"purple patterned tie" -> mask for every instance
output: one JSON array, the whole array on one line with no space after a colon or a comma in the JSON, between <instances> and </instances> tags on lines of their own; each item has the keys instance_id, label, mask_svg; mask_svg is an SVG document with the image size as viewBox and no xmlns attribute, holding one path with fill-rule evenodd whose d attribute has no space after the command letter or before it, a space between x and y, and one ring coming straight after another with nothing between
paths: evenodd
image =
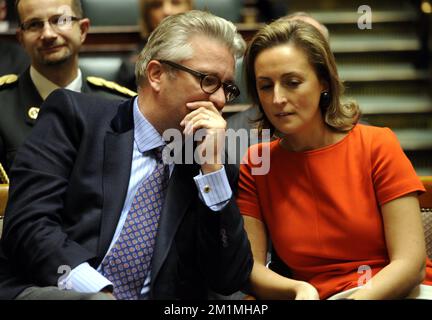
<instances>
[{"instance_id":1,"label":"purple patterned tie","mask_svg":"<svg viewBox=\"0 0 432 320\"><path fill-rule=\"evenodd\" d=\"M162 146L153 151L155 151L157 162L157 166L150 176L141 182L133 199L131 207L119 237L117 241L102 262L101 267L102 274L114 284L114 296L118 299L138 299L145 279L151 267L151 263L158 226L160 214L164 200L169 177L169 167L163 163L161 155Z\"/></svg>"}]
</instances>

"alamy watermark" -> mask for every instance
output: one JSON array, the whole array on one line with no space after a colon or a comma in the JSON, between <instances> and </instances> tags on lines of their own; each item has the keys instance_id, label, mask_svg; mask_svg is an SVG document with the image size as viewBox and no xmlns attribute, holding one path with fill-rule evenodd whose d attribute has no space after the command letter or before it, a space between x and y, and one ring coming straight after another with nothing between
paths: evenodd
<instances>
[{"instance_id":1,"label":"alamy watermark","mask_svg":"<svg viewBox=\"0 0 432 320\"><path fill-rule=\"evenodd\" d=\"M357 13L362 15L358 18L357 23L357 25L360 30L371 29L372 29L372 10L370 6L366 5L362 5L358 7Z\"/></svg>"},{"instance_id":2,"label":"alamy watermark","mask_svg":"<svg viewBox=\"0 0 432 320\"><path fill-rule=\"evenodd\" d=\"M370 266L366 265L363 265L359 266L357 273L360 274L358 281L358 287L361 287L369 289L372 287L372 270Z\"/></svg>"},{"instance_id":3,"label":"alamy watermark","mask_svg":"<svg viewBox=\"0 0 432 320\"><path fill-rule=\"evenodd\" d=\"M68 265L62 265L58 267L57 273L61 275L58 279L57 284L58 288L61 290L72 290L73 286L72 287L72 282L68 279L69 277L69 275L72 270L70 266Z\"/></svg>"},{"instance_id":4,"label":"alamy watermark","mask_svg":"<svg viewBox=\"0 0 432 320\"><path fill-rule=\"evenodd\" d=\"M263 129L260 136L257 129L248 130L244 129L235 130L231 129L215 129L224 131L216 135L225 137L223 139L219 139L217 147L212 139L207 134L207 129L197 129L192 136L184 136L180 130L176 129L169 129L164 132L162 136L164 140L169 142L162 152L164 164L215 164L215 148L219 154L226 155L226 157L222 157L222 164L228 164L249 163L251 167L251 175L264 175L268 173L270 169L270 147L268 143L263 143L260 148L252 148L248 153L248 147L257 143L270 141L270 129ZM197 144L202 143L204 139L208 140L205 143L203 148L196 148Z\"/></svg>"}]
</instances>

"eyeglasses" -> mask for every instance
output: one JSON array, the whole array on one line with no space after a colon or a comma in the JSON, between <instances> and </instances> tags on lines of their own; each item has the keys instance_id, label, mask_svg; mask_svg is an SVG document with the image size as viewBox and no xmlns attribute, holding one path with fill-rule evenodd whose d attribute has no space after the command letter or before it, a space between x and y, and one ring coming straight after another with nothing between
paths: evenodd
<instances>
[{"instance_id":1,"label":"eyeglasses","mask_svg":"<svg viewBox=\"0 0 432 320\"><path fill-rule=\"evenodd\" d=\"M166 60L159 60L160 63L166 64L172 67L189 73L199 78L200 78L200 84L201 88L205 93L210 94L215 93L222 85L226 101L226 102L230 102L240 95L240 90L235 84L222 82L217 76L211 74L207 74L197 71L191 69L179 64Z\"/></svg>"},{"instance_id":2,"label":"eyeglasses","mask_svg":"<svg viewBox=\"0 0 432 320\"><path fill-rule=\"evenodd\" d=\"M66 15L55 15L50 17L46 20L32 20L24 22L19 27L24 31L35 33L38 33L42 31L45 25L45 21L49 21L48 22L54 31L59 32L64 31L71 27L74 22L81 20L80 18L74 16Z\"/></svg>"}]
</instances>

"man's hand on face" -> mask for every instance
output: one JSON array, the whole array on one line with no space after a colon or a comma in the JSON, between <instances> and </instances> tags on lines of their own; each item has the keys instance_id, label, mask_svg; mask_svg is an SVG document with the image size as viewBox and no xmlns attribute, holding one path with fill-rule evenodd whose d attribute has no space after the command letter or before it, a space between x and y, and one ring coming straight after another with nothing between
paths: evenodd
<instances>
[{"instance_id":1,"label":"man's hand on face","mask_svg":"<svg viewBox=\"0 0 432 320\"><path fill-rule=\"evenodd\" d=\"M200 156L201 162L201 169L204 174L210 173L222 169L222 161L225 139L226 122L219 111L211 101L197 101L185 104L191 112L187 114L180 124L185 128L183 132L185 136L191 136L198 133L199 134L197 151Z\"/></svg>"}]
</instances>

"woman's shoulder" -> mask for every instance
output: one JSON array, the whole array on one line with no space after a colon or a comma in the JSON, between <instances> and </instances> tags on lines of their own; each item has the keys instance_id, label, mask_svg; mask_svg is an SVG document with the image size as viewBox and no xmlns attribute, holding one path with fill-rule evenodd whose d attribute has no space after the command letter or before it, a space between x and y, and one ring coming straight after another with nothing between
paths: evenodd
<instances>
[{"instance_id":1,"label":"woman's shoulder","mask_svg":"<svg viewBox=\"0 0 432 320\"><path fill-rule=\"evenodd\" d=\"M366 145L370 151L373 159L380 159L388 156L395 157L403 155L401 144L397 136L390 128L386 127L379 127L367 125L357 125L356 129L360 132L358 141L361 141L360 144Z\"/></svg>"},{"instance_id":2,"label":"woman's shoulder","mask_svg":"<svg viewBox=\"0 0 432 320\"><path fill-rule=\"evenodd\" d=\"M373 134L381 134L391 132L391 129L387 127L380 127L372 125L367 124L363 124L359 123L360 124L357 124L355 128L356 128L362 132L364 133Z\"/></svg>"},{"instance_id":3,"label":"woman's shoulder","mask_svg":"<svg viewBox=\"0 0 432 320\"><path fill-rule=\"evenodd\" d=\"M362 124L357 124L354 130L357 130L360 134L361 136L366 137L367 137L373 141L377 142L378 141L383 141L394 140L396 137L395 133L389 128L387 127L379 127L370 125Z\"/></svg>"}]
</instances>

